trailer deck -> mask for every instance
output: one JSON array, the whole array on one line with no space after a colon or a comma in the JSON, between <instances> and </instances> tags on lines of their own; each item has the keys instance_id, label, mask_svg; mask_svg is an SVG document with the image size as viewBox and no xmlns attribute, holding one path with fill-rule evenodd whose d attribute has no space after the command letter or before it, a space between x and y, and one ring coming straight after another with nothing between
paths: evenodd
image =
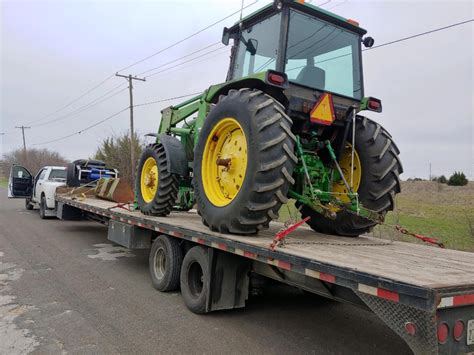
<instances>
[{"instance_id":1,"label":"trailer deck","mask_svg":"<svg viewBox=\"0 0 474 355\"><path fill-rule=\"evenodd\" d=\"M302 273L329 282L340 283L357 291L404 303L420 308L445 307L452 302L450 298L470 290L474 295L474 259L472 253L438 248L433 246L413 244L366 236L355 238L339 237L317 233L305 226L300 227L286 238L284 245L273 251L269 248L274 236L283 226L279 223L272 223L269 229L252 236L240 236L213 232L201 223L201 219L197 213L189 212L175 212L166 217L146 216L137 211L129 211L116 207L116 203L89 196L81 200L59 195L57 200L69 205L129 224L186 239L233 253L272 264L284 269ZM456 303L474 301L470 295L466 300L456 299Z\"/></svg>"}]
</instances>

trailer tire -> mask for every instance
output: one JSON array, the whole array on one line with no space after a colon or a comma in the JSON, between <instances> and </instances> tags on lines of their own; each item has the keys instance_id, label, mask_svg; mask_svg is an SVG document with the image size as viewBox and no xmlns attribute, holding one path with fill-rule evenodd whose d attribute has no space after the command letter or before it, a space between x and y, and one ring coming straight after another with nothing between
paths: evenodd
<instances>
[{"instance_id":1,"label":"trailer tire","mask_svg":"<svg viewBox=\"0 0 474 355\"><path fill-rule=\"evenodd\" d=\"M77 176L76 171L76 164L72 163L68 163L66 169L66 185L69 187L76 187L80 186L80 182Z\"/></svg>"},{"instance_id":2,"label":"trailer tire","mask_svg":"<svg viewBox=\"0 0 474 355\"><path fill-rule=\"evenodd\" d=\"M206 248L199 246L195 246L187 252L183 260L180 278L181 292L186 305L193 313L200 314L207 313L206 304L208 297L209 288L207 287L210 279L210 267L208 257L208 251Z\"/></svg>"},{"instance_id":3,"label":"trailer tire","mask_svg":"<svg viewBox=\"0 0 474 355\"><path fill-rule=\"evenodd\" d=\"M183 257L183 253L178 240L164 235L159 235L154 241L151 248L149 258L149 270L152 281L153 287L162 292L173 291L178 289L180 281L180 274Z\"/></svg>"}]
</instances>

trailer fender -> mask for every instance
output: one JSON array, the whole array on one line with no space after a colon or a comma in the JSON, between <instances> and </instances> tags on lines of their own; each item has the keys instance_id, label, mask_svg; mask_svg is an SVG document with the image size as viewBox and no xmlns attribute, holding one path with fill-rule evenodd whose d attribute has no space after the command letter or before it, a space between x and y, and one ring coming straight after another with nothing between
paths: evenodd
<instances>
[{"instance_id":1,"label":"trailer fender","mask_svg":"<svg viewBox=\"0 0 474 355\"><path fill-rule=\"evenodd\" d=\"M163 133L158 136L158 141L162 144L164 148L166 153L167 158L167 170L172 173L185 177L188 175L188 161L186 157L186 153L184 148L180 141L177 138Z\"/></svg>"}]
</instances>

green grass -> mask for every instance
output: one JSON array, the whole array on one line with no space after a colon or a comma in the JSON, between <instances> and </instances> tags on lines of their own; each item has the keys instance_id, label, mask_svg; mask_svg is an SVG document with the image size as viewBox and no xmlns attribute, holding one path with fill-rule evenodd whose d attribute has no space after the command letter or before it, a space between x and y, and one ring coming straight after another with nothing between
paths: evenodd
<instances>
[{"instance_id":1,"label":"green grass","mask_svg":"<svg viewBox=\"0 0 474 355\"><path fill-rule=\"evenodd\" d=\"M390 225L399 224L411 232L437 238L443 242L447 248L470 251L474 251L474 183L470 183L466 186L460 187L449 186L435 182L415 181L415 182L402 182L402 193L398 195L396 202L397 206L396 210L388 214L386 218L386 225L378 226L373 231L373 236L383 238L416 243L423 243L415 238L403 235L393 229ZM300 218L292 202L280 209L280 221L287 221L290 214L293 220Z\"/></svg>"},{"instance_id":2,"label":"green grass","mask_svg":"<svg viewBox=\"0 0 474 355\"><path fill-rule=\"evenodd\" d=\"M4 187L6 188L8 184L8 179L3 177L0 177L0 187Z\"/></svg>"}]
</instances>

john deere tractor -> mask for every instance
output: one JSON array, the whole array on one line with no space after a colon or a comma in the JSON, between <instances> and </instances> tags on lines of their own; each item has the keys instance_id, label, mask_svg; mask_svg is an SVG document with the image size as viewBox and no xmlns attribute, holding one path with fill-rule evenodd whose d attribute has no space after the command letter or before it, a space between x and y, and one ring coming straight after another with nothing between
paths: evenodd
<instances>
[{"instance_id":1,"label":"john deere tractor","mask_svg":"<svg viewBox=\"0 0 474 355\"><path fill-rule=\"evenodd\" d=\"M231 57L226 82L210 87L200 95L180 104L164 109L156 141L145 149L139 160L136 184L137 204L144 214L166 216L173 210L190 210L195 204L204 224L214 231L238 234L254 234L269 226L270 221L277 219L280 207L293 198L303 217L311 217L307 222L315 231L344 236L357 236L368 231L385 217L386 212L394 208L394 197L400 190L399 175L402 171L398 150L390 135L380 124L358 114L364 110L382 112L381 100L364 96L361 48L373 46L374 40L354 21L343 18L320 8L298 1L278 0L248 16L223 32L223 43L227 46L232 39Z\"/></svg>"}]
</instances>

